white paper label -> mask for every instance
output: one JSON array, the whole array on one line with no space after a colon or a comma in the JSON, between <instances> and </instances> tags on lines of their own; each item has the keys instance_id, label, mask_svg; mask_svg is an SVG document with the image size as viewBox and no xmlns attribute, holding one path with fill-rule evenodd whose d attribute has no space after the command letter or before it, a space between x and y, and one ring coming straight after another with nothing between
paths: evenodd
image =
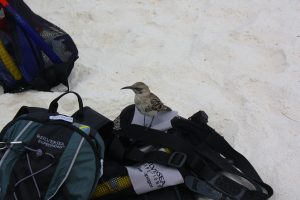
<instances>
[{"instance_id":1,"label":"white paper label","mask_svg":"<svg viewBox=\"0 0 300 200\"><path fill-rule=\"evenodd\" d=\"M174 185L180 184L184 182L183 178L179 171L176 169L157 164L151 163L145 163L139 166L128 166L126 167L130 178L134 189L137 194L142 194L151 191Z\"/></svg>"},{"instance_id":2,"label":"white paper label","mask_svg":"<svg viewBox=\"0 0 300 200\"><path fill-rule=\"evenodd\" d=\"M61 115L57 115L55 116L50 116L49 119L52 120L61 120L66 121L72 123L73 123L73 118L68 116Z\"/></svg>"},{"instance_id":3,"label":"white paper label","mask_svg":"<svg viewBox=\"0 0 300 200\"><path fill-rule=\"evenodd\" d=\"M148 127L151 123L152 122L151 128L154 129L158 130L165 131L171 128L172 128L171 121L175 116L178 116L178 112L177 111L163 112L159 112L154 118L147 116L146 116L138 111L138 110L135 106L135 110L133 118L131 123L134 124L135 124Z\"/></svg>"}]
</instances>

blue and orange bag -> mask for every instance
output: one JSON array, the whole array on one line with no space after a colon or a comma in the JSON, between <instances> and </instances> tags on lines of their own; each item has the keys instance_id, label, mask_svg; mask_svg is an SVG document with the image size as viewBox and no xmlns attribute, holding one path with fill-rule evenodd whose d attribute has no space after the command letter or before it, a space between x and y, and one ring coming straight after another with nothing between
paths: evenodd
<instances>
[{"instance_id":1,"label":"blue and orange bag","mask_svg":"<svg viewBox=\"0 0 300 200\"><path fill-rule=\"evenodd\" d=\"M29 89L48 91L53 87L61 83L69 89L68 81L68 77L78 57L78 51L74 42L70 36L64 31L55 25L37 15L25 4L23 0L0 0L0 84L4 88L4 92L18 92Z\"/></svg>"}]
</instances>

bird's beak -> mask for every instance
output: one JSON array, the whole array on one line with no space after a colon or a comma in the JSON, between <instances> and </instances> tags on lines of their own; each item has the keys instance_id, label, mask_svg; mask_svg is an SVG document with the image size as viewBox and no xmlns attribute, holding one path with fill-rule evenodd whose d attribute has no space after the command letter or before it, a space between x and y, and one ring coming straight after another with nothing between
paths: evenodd
<instances>
[{"instance_id":1,"label":"bird's beak","mask_svg":"<svg viewBox=\"0 0 300 200\"><path fill-rule=\"evenodd\" d=\"M135 88L131 86L127 86L122 88L121 87L121 91L123 89L133 89Z\"/></svg>"}]
</instances>

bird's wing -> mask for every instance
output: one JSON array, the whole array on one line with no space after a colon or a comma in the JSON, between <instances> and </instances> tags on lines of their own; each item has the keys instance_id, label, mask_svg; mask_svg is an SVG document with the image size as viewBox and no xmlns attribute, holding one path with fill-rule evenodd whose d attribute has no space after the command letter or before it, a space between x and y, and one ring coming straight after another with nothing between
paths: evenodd
<instances>
[{"instance_id":1,"label":"bird's wing","mask_svg":"<svg viewBox=\"0 0 300 200\"><path fill-rule=\"evenodd\" d=\"M163 104L161 100L154 94L152 93L150 93L150 98L152 110L161 111L171 111L171 109Z\"/></svg>"}]
</instances>

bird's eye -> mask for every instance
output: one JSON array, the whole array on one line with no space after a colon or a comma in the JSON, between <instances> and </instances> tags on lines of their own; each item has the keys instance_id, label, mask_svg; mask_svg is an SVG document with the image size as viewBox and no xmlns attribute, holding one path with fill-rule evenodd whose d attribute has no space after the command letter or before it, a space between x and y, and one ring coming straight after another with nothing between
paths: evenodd
<instances>
[{"instance_id":1,"label":"bird's eye","mask_svg":"<svg viewBox=\"0 0 300 200\"><path fill-rule=\"evenodd\" d=\"M140 93L142 90L142 88L136 88L135 90Z\"/></svg>"}]
</instances>

